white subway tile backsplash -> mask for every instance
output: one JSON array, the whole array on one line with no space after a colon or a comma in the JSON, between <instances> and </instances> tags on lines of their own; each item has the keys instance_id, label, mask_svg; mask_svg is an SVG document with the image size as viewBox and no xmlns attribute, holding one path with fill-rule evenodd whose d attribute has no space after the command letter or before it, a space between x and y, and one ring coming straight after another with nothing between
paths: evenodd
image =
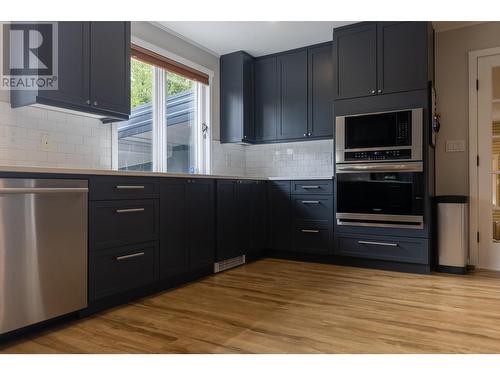
<instances>
[{"instance_id":1,"label":"white subway tile backsplash","mask_svg":"<svg viewBox=\"0 0 500 375\"><path fill-rule=\"evenodd\" d=\"M255 145L222 144L214 140L212 147L212 173L222 175L237 175L253 177L305 177L309 176L320 177L333 176L333 140L320 140L316 141Z\"/></svg>"},{"instance_id":2,"label":"white subway tile backsplash","mask_svg":"<svg viewBox=\"0 0 500 375\"><path fill-rule=\"evenodd\" d=\"M10 103L0 101L0 164L7 165L49 166L64 167L97 168L111 169L111 124L103 124L97 119L35 107L11 108ZM49 136L49 145L42 145L42 136Z\"/></svg>"}]
</instances>

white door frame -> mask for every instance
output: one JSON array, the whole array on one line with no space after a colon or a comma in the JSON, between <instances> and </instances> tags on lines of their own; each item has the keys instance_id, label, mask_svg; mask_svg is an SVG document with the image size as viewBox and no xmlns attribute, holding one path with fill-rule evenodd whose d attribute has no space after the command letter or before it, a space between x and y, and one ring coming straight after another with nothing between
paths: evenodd
<instances>
[{"instance_id":1,"label":"white door frame","mask_svg":"<svg viewBox=\"0 0 500 375\"><path fill-rule=\"evenodd\" d=\"M482 50L469 51L469 144L469 235L469 242L470 256L469 263L477 266L479 257L479 248L477 240L477 236L479 225L478 198L478 168L477 164L478 152L478 92L476 88L478 76L478 59L481 57L496 55L500 55L500 47L496 47Z\"/></svg>"}]
</instances>

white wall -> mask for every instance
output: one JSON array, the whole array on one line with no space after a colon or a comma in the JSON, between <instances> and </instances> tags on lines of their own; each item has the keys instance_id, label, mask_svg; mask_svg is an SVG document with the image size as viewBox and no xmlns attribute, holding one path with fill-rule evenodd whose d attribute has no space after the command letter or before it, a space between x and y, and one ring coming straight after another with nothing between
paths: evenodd
<instances>
[{"instance_id":1,"label":"white wall","mask_svg":"<svg viewBox=\"0 0 500 375\"><path fill-rule=\"evenodd\" d=\"M436 176L437 194L454 194L469 195L468 172L468 147L465 152L451 153L445 153L446 140L465 140L468 146L468 74L468 51L500 46L500 22L491 22L443 32L436 33L436 89L438 97L438 110L441 114L441 129L437 136L436 155Z\"/></svg>"}]
</instances>

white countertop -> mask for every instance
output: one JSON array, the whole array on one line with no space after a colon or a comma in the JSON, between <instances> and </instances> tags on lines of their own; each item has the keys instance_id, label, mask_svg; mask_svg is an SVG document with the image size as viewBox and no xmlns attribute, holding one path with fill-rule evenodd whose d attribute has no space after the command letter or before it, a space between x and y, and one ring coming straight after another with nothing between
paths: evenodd
<instances>
[{"instance_id":1,"label":"white countertop","mask_svg":"<svg viewBox=\"0 0 500 375\"><path fill-rule=\"evenodd\" d=\"M301 176L259 177L214 175L198 174L170 173L139 171L126 171L120 170L98 169L68 168L49 167L11 166L0 166L0 173L4 172L25 173L39 173L62 174L93 175L125 176L148 177L175 177L184 178L188 177L195 178L233 179L260 180L323 180L332 179L332 176Z\"/></svg>"}]
</instances>

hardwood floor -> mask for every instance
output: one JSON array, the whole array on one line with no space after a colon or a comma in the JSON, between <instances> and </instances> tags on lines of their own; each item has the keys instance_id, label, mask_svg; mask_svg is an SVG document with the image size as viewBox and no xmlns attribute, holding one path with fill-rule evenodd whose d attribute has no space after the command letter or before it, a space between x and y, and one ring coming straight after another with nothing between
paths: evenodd
<instances>
[{"instance_id":1,"label":"hardwood floor","mask_svg":"<svg viewBox=\"0 0 500 375\"><path fill-rule=\"evenodd\" d=\"M347 267L269 259L264 259L157 295L80 320L74 321L0 347L0 352L9 353L471 353L500 353L500 273L481 271L465 276L437 274L429 276Z\"/></svg>"}]
</instances>

